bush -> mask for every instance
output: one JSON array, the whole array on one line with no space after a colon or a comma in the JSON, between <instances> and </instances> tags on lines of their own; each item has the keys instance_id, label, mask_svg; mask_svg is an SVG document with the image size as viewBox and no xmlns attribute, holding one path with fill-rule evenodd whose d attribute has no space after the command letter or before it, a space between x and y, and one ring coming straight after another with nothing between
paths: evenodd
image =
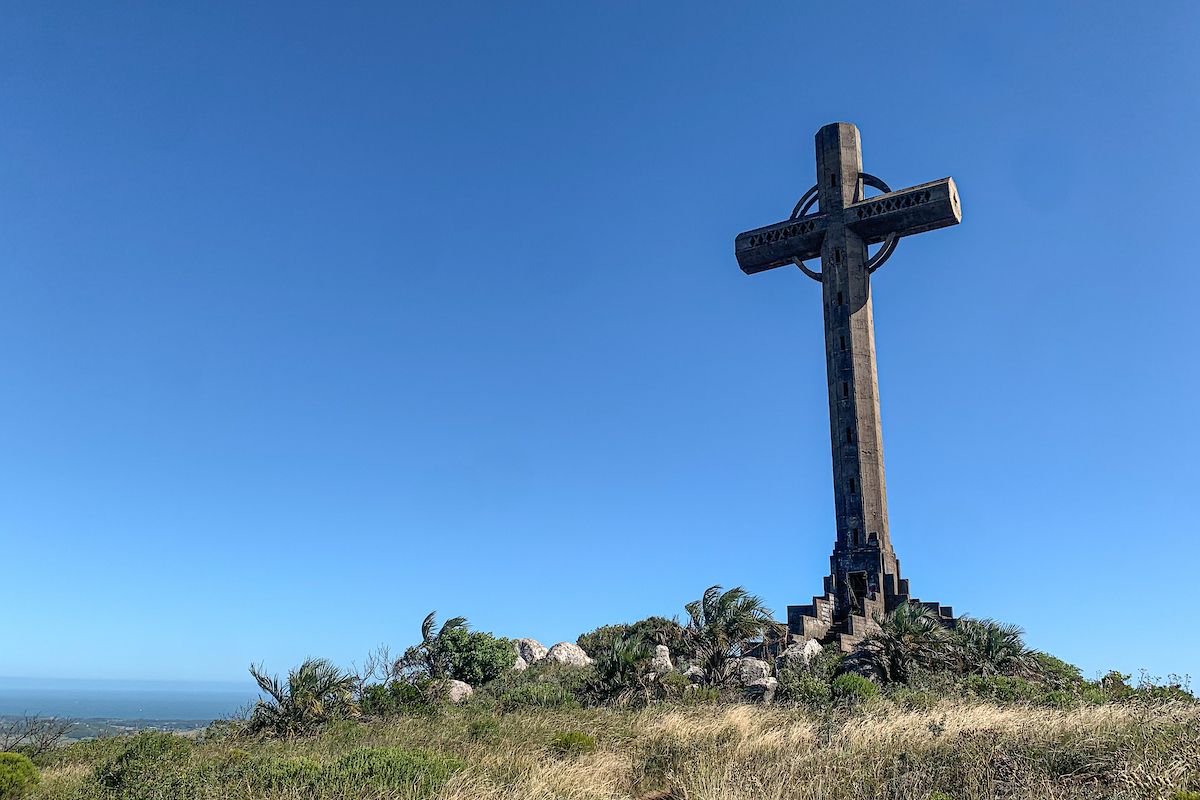
<instances>
[{"instance_id":1,"label":"bush","mask_svg":"<svg viewBox=\"0 0 1200 800\"><path fill-rule=\"evenodd\" d=\"M611 648L616 641L639 640L644 641L652 646L661 644L667 646L675 656L679 654L683 641L683 627L674 620L659 616L653 616L631 624L606 625L579 636L576 643L591 657L596 658L598 654Z\"/></svg>"},{"instance_id":2,"label":"bush","mask_svg":"<svg viewBox=\"0 0 1200 800\"><path fill-rule=\"evenodd\" d=\"M26 755L12 752L0 752L0 800L17 800L30 792L40 782L40 774L32 762Z\"/></svg>"},{"instance_id":3,"label":"bush","mask_svg":"<svg viewBox=\"0 0 1200 800\"><path fill-rule=\"evenodd\" d=\"M373 716L390 717L404 714L427 713L432 710L432 705L429 701L429 679L423 679L416 681L393 680L387 684L371 684L363 689L360 700L360 706L362 713Z\"/></svg>"},{"instance_id":4,"label":"bush","mask_svg":"<svg viewBox=\"0 0 1200 800\"><path fill-rule=\"evenodd\" d=\"M972 696L996 701L1013 703L1017 702L1040 703L1046 701L1050 693L1023 678L998 675L989 676L971 675L964 680L964 689Z\"/></svg>"},{"instance_id":5,"label":"bush","mask_svg":"<svg viewBox=\"0 0 1200 800\"><path fill-rule=\"evenodd\" d=\"M510 711L521 708L574 708L580 705L580 698L589 686L595 675L594 669L574 667L554 663L540 662L521 672L509 672L486 687L480 697L493 699L501 711Z\"/></svg>"},{"instance_id":6,"label":"bush","mask_svg":"<svg viewBox=\"0 0 1200 800\"><path fill-rule=\"evenodd\" d=\"M331 722L360 715L359 707L353 696L357 678L344 672L327 660L310 658L289 672L286 681L265 674L259 667L251 666L250 671L266 698L260 698L245 727L248 733L291 737L311 735L318 732Z\"/></svg>"},{"instance_id":7,"label":"bush","mask_svg":"<svg viewBox=\"0 0 1200 800\"><path fill-rule=\"evenodd\" d=\"M447 664L447 676L477 686L489 682L510 670L516 662L516 653L511 642L505 638L498 638L487 632L471 631L464 628L454 628L437 639L438 656Z\"/></svg>"},{"instance_id":8,"label":"bush","mask_svg":"<svg viewBox=\"0 0 1200 800\"><path fill-rule=\"evenodd\" d=\"M797 660L782 664L777 674L779 685L776 696L778 700L797 703L814 710L819 710L828 706L832 700L832 681L843 660L842 654L833 646L827 646L821 652L814 655L807 664Z\"/></svg>"},{"instance_id":9,"label":"bush","mask_svg":"<svg viewBox=\"0 0 1200 800\"><path fill-rule=\"evenodd\" d=\"M551 741L551 749L561 756L575 756L590 752L596 749L597 745L596 739L591 735L578 731L558 732Z\"/></svg>"},{"instance_id":10,"label":"bush","mask_svg":"<svg viewBox=\"0 0 1200 800\"><path fill-rule=\"evenodd\" d=\"M143 793L148 782L160 786L178 786L192 748L190 741L174 734L155 731L144 731L126 739L123 747L113 756L97 765L94 771L95 778L104 787L115 791L122 796Z\"/></svg>"},{"instance_id":11,"label":"bush","mask_svg":"<svg viewBox=\"0 0 1200 800\"><path fill-rule=\"evenodd\" d=\"M247 763L243 771L249 783L257 789L285 792L292 792L309 790L316 784L321 775L321 764L312 758L303 756L295 756L286 758L266 757Z\"/></svg>"},{"instance_id":12,"label":"bush","mask_svg":"<svg viewBox=\"0 0 1200 800\"><path fill-rule=\"evenodd\" d=\"M839 676L832 681L831 689L833 698L839 702L851 706L861 704L879 696L879 688L868 679L855 673L846 673Z\"/></svg>"},{"instance_id":13,"label":"bush","mask_svg":"<svg viewBox=\"0 0 1200 800\"><path fill-rule=\"evenodd\" d=\"M433 794L457 772L465 768L466 764L461 759L447 754L425 750L408 750L400 748L361 748L351 752L324 769L321 776L321 788L327 793L336 791L348 796L362 796L364 788L404 792L404 797L427 797Z\"/></svg>"},{"instance_id":14,"label":"bush","mask_svg":"<svg viewBox=\"0 0 1200 800\"><path fill-rule=\"evenodd\" d=\"M457 679L476 687L493 680L511 670L517 659L516 650L508 639L496 637L489 633L470 630L465 617L456 617L446 621L435 634L436 613L429 613L421 625L422 642L407 649L397 664L410 674L435 679Z\"/></svg>"},{"instance_id":15,"label":"bush","mask_svg":"<svg viewBox=\"0 0 1200 800\"><path fill-rule=\"evenodd\" d=\"M515 687L501 693L497 700L502 711L511 711L522 708L574 708L580 705L575 694L561 685L547 682L536 682Z\"/></svg>"},{"instance_id":16,"label":"bush","mask_svg":"<svg viewBox=\"0 0 1200 800\"><path fill-rule=\"evenodd\" d=\"M493 742L498 740L500 736L500 726L498 720L490 716L485 717L481 717L471 721L468 727L468 737L474 741Z\"/></svg>"}]
</instances>

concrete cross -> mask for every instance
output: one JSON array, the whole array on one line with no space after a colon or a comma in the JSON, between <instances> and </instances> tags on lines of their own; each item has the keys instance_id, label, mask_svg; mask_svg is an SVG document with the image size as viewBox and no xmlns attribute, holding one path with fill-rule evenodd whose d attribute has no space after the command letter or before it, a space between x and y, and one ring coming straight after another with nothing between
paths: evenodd
<instances>
[{"instance_id":1,"label":"concrete cross","mask_svg":"<svg viewBox=\"0 0 1200 800\"><path fill-rule=\"evenodd\" d=\"M734 250L741 269L749 275L793 263L822 284L837 531L825 598L814 598L814 605L789 607L789 629L803 638L826 638L836 633L856 635L851 618L859 618L865 628L872 613L886 612L911 599L891 545L888 523L870 286L870 276L893 252L900 237L957 224L962 218L955 184L950 177L893 192L883 181L863 172L859 132L852 123L835 123L822 127L816 134L817 183L800 199L789 219L737 235ZM820 256L821 272L813 271L803 260ZM884 193L864 200L865 185ZM868 256L868 245L883 243L874 257ZM819 212L809 214L814 203L819 203Z\"/></svg>"}]
</instances>

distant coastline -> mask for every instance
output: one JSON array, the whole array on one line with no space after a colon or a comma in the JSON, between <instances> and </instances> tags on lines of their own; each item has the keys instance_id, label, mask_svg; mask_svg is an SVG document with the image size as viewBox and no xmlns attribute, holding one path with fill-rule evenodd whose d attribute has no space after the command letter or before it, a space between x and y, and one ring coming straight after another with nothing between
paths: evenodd
<instances>
[{"instance_id":1,"label":"distant coastline","mask_svg":"<svg viewBox=\"0 0 1200 800\"><path fill-rule=\"evenodd\" d=\"M91 728L131 728L160 727L175 730L188 730L233 714L258 699L257 687L252 683L63 679L50 679L23 677L0 677L0 718L28 715L53 716L79 720Z\"/></svg>"}]
</instances>

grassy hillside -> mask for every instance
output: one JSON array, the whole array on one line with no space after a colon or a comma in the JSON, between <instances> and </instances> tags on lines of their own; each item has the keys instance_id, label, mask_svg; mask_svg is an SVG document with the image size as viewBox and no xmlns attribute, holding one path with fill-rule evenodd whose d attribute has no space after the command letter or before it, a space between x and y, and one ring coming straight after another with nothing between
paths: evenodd
<instances>
[{"instance_id":1,"label":"grassy hillside","mask_svg":"<svg viewBox=\"0 0 1200 800\"><path fill-rule=\"evenodd\" d=\"M797 707L768 707L745 704L661 705L635 710L616 708L522 708L505 712L485 698L461 706L439 705L388 720L344 721L311 738L246 740L215 727L195 741L173 734L151 733L75 744L41 757L42 781L30 797L59 800L90 798L330 798L471 798L686 798L690 800L763 800L844 799L943 800L947 798L1170 798L1187 787L1200 788L1200 706L1186 702L1081 704L1070 709L951 700L918 710L887 699L816 713Z\"/></svg>"}]
</instances>

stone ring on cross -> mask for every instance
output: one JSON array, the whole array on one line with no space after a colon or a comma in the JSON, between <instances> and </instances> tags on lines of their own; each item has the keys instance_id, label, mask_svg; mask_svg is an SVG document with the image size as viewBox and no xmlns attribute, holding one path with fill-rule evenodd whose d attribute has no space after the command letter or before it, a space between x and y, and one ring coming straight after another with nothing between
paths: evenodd
<instances>
[{"instance_id":1,"label":"stone ring on cross","mask_svg":"<svg viewBox=\"0 0 1200 800\"><path fill-rule=\"evenodd\" d=\"M865 263L868 274L874 273L894 252L898 239L894 231L888 233L881 249ZM790 220L803 218L818 200L818 185L814 184L800 199L794 207ZM881 179L867 173L860 172L859 177L863 184L886 194L893 190ZM800 257L793 257L792 262L805 274L818 282L822 282L822 274L809 268Z\"/></svg>"}]
</instances>

